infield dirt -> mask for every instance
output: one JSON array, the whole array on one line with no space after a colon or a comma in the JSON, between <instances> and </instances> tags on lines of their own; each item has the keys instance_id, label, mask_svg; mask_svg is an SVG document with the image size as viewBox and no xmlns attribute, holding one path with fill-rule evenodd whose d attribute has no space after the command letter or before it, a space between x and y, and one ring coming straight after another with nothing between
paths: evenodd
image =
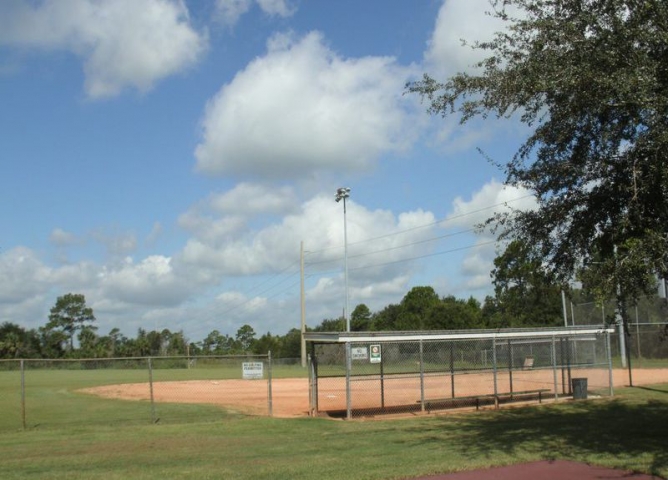
<instances>
[{"instance_id":1,"label":"infield dirt","mask_svg":"<svg viewBox=\"0 0 668 480\"><path fill-rule=\"evenodd\" d=\"M153 383L153 397L156 402L211 404L220 406L242 413L264 415L268 414L268 386L266 380L199 380L195 381L157 382ZM272 379L272 412L274 417L299 417L308 415L309 407L308 379L304 378ZM108 398L131 400L146 400L150 398L150 389L147 383L134 383L103 386L81 390L86 393ZM633 381L636 386L668 382L668 369L638 369L633 371ZM326 400L331 404L320 410L345 408L345 389L341 381L326 391L320 390L320 398ZM489 378L476 379L472 376L467 378L466 387L468 394L488 387ZM628 386L628 370L617 369L612 372L615 387ZM406 398L396 400L408 404L415 403L414 379L406 378ZM403 391L394 384L394 389L398 392Z\"/></svg>"}]
</instances>

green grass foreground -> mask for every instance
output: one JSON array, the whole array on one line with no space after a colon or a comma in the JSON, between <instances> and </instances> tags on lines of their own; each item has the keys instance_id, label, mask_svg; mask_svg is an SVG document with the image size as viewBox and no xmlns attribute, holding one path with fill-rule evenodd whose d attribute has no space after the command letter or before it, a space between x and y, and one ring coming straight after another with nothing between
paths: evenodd
<instances>
[{"instance_id":1,"label":"green grass foreground","mask_svg":"<svg viewBox=\"0 0 668 480\"><path fill-rule=\"evenodd\" d=\"M274 419L227 414L219 420L205 423L104 425L73 425L0 432L0 479L51 478L86 479L316 479L393 479L547 459L567 459L668 477L668 422L668 383L657 386L618 390L615 398L516 408L498 411L366 421L336 421L324 419Z\"/></svg>"}]
</instances>

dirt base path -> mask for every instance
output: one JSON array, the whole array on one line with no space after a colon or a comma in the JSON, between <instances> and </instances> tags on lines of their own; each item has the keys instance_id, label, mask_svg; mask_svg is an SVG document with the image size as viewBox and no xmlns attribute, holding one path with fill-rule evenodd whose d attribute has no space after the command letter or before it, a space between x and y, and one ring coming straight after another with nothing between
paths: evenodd
<instances>
[{"instance_id":1,"label":"dirt base path","mask_svg":"<svg viewBox=\"0 0 668 480\"><path fill-rule=\"evenodd\" d=\"M223 380L215 381L209 380L199 381L157 382L153 384L154 401L161 402L210 404L223 406L244 413L263 415L268 415L267 381L261 380ZM302 378L272 379L272 408L274 417L298 417L308 415L309 406L308 389L308 379ZM150 398L150 390L147 383L139 384L123 384L103 386L82 390L83 392L109 398L133 400L146 400ZM633 371L633 381L636 386L668 382L668 369L638 369ZM613 382L616 388L629 385L628 370L617 369L613 371ZM342 393L337 390L335 396L345 398L345 389ZM414 402L414 394L411 389L410 400ZM339 397L337 403L343 401Z\"/></svg>"}]
</instances>

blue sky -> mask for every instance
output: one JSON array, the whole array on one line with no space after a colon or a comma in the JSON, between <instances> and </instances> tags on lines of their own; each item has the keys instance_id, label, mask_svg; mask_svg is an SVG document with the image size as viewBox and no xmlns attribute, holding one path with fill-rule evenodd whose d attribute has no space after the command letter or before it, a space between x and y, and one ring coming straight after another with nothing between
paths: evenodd
<instances>
[{"instance_id":1,"label":"blue sky","mask_svg":"<svg viewBox=\"0 0 668 480\"><path fill-rule=\"evenodd\" d=\"M69 292L82 293L94 309L101 335L116 327L131 337L139 328L181 330L194 342L215 329L232 336L242 324L250 324L259 333L283 334L299 325L299 251L304 241L307 325L340 316L344 305L342 204L333 201L337 187L351 187L347 210L350 307L365 302L373 312L398 301L415 285L431 285L442 295L483 298L491 292L489 273L497 247L489 233L473 233L474 226L505 205L530 209L533 200L523 191L502 187L503 174L478 152L478 148L500 163L508 160L527 133L517 122L493 118L460 126L456 118L429 117L419 98L403 93L405 83L427 72L442 80L456 71L469 71L480 55L461 45L460 39L485 40L500 26L484 13L490 8L486 0L334 0L4 0L0 5L0 217L4 225L0 239L0 319L33 329L44 324L57 297Z\"/></svg>"}]
</instances>

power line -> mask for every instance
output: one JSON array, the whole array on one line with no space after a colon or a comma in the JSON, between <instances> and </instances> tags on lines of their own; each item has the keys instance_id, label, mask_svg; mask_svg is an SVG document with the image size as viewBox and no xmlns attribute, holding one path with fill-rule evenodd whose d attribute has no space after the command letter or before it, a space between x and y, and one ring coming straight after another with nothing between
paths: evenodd
<instances>
[{"instance_id":1,"label":"power line","mask_svg":"<svg viewBox=\"0 0 668 480\"><path fill-rule=\"evenodd\" d=\"M377 254L408 247L431 242L442 239L473 232L476 229L473 228L456 232L413 242L383 249L377 250L371 252L358 254L349 256L349 258L357 258ZM325 260L314 262L308 262L307 265L311 266L316 265L336 262L340 259L332 259L330 260Z\"/></svg>"},{"instance_id":2,"label":"power line","mask_svg":"<svg viewBox=\"0 0 668 480\"><path fill-rule=\"evenodd\" d=\"M368 269L384 266L412 261L437 256L443 255L460 251L473 249L497 243L494 239L490 241L484 242L451 249L418 256L412 257L381 263L368 265L352 268L353 271ZM340 272L337 270L331 270L308 274L306 278L335 274Z\"/></svg>"},{"instance_id":3,"label":"power line","mask_svg":"<svg viewBox=\"0 0 668 480\"><path fill-rule=\"evenodd\" d=\"M520 197L449 217L426 224L420 225L395 232L377 236L351 243L348 245L357 245L379 240L446 223L514 202L534 196L529 194ZM481 243L397 260L352 268L351 270L356 271L408 262L484 246L495 243L495 240ZM475 227L464 230L396 246L351 256L351 258L359 258L427 243L455 236L473 232ZM244 301L227 309L226 313L232 313L247 305L257 297L275 289L297 275L299 271L295 271L280 281L256 293L252 298L248 298ZM247 297L253 292L282 275L287 271L300 263L296 261L250 288L239 293ZM297 285L300 281L296 281L266 298L269 299L274 298ZM305 252L308 256L343 247L338 246ZM338 262L338 259L306 263L310 266ZM329 274L338 273L338 271L329 271L316 274L308 274L307 278Z\"/></svg>"},{"instance_id":4,"label":"power line","mask_svg":"<svg viewBox=\"0 0 668 480\"><path fill-rule=\"evenodd\" d=\"M419 229L426 228L445 223L472 215L500 206L506 206L510 203L533 197L532 193L523 196L501 202L464 213L445 218L426 224L420 225L399 231L365 239L354 242L349 242L348 245L355 245L369 242L410 232ZM343 246L333 246L315 250L310 250L307 252L309 255L335 249L343 248ZM475 228L470 229L475 231Z\"/></svg>"}]
</instances>

